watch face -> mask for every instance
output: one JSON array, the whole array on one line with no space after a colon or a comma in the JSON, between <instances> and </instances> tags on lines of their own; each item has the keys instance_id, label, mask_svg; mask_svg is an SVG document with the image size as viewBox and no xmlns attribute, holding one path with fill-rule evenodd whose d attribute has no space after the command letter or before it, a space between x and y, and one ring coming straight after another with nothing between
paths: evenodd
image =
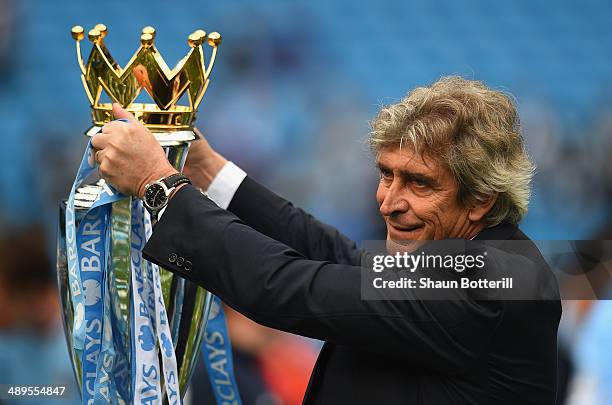
<instances>
[{"instance_id":1,"label":"watch face","mask_svg":"<svg viewBox=\"0 0 612 405\"><path fill-rule=\"evenodd\" d=\"M149 209L156 210L163 208L167 202L168 198L166 194L166 190L161 184L157 183L153 183L146 189L145 194L143 199L145 204Z\"/></svg>"}]
</instances>

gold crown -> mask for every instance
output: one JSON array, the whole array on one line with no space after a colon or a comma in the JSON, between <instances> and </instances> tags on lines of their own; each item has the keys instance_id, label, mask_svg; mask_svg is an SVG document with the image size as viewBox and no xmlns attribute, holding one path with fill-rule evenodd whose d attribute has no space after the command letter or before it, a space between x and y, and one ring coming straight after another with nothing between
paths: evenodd
<instances>
[{"instance_id":1,"label":"gold crown","mask_svg":"<svg viewBox=\"0 0 612 405\"><path fill-rule=\"evenodd\" d=\"M188 44L192 49L171 71L154 45L155 29L149 26L143 28L140 39L141 45L125 68L121 68L112 57L104 42L104 38L107 34L107 26L98 23L87 35L93 46L86 65L82 60L80 42L86 36L82 26L73 26L71 33L76 42L77 57L85 90L91 104L93 123L96 127L113 120L112 103L100 103L103 89L113 102L119 103L154 132L185 130L192 128L197 109L206 91L221 37L219 33L214 32L207 35L203 30L198 30L188 36ZM155 103L134 103L143 87ZM205 42L212 47L212 52L208 67L204 62L204 53L201 45ZM180 105L176 104L186 91L189 105Z\"/></svg>"}]
</instances>

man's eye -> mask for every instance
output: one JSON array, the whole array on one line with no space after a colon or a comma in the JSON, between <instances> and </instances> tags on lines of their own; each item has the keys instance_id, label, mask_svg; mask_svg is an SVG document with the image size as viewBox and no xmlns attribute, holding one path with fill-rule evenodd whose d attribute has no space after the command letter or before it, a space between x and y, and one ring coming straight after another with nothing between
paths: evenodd
<instances>
[{"instance_id":1,"label":"man's eye","mask_svg":"<svg viewBox=\"0 0 612 405\"><path fill-rule=\"evenodd\" d=\"M420 189L426 189L430 187L430 185L427 181L420 179L413 179L412 182L415 188Z\"/></svg>"},{"instance_id":2,"label":"man's eye","mask_svg":"<svg viewBox=\"0 0 612 405\"><path fill-rule=\"evenodd\" d=\"M385 170L381 169L379 173L379 176L381 180L391 180L392 178L392 174L389 170Z\"/></svg>"}]
</instances>

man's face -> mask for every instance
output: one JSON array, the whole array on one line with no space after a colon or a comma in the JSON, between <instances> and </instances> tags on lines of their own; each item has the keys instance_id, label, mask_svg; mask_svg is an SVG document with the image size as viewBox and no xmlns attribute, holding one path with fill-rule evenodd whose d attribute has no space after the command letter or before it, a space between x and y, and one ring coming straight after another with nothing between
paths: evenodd
<instances>
[{"instance_id":1,"label":"man's face","mask_svg":"<svg viewBox=\"0 0 612 405\"><path fill-rule=\"evenodd\" d=\"M411 148L386 148L380 152L377 162L380 172L380 180L376 196L387 227L387 239L395 241L410 240L429 240L449 238L467 238L474 229L468 218L469 210L461 205L457 200L458 186L448 168L424 154L416 154Z\"/></svg>"}]
</instances>

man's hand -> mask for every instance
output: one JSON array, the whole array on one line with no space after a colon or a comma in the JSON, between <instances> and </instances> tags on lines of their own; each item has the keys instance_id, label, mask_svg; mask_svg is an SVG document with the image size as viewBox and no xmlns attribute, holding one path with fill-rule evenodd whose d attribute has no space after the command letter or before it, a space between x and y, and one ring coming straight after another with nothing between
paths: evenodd
<instances>
[{"instance_id":1,"label":"man's hand","mask_svg":"<svg viewBox=\"0 0 612 405\"><path fill-rule=\"evenodd\" d=\"M192 182L196 186L204 190L208 189L211 182L227 162L225 158L214 150L200 132L196 130L201 139L193 142L190 147L183 172Z\"/></svg>"},{"instance_id":2,"label":"man's hand","mask_svg":"<svg viewBox=\"0 0 612 405\"><path fill-rule=\"evenodd\" d=\"M125 110L119 104L113 103L113 114L116 119L126 119L130 122L111 122L104 125L101 132L92 137L92 144L96 151L95 158L99 166L99 172L101 176L123 194L143 197L145 185L177 172L167 159L164 151L151 132L143 125L136 120L133 115Z\"/></svg>"}]
</instances>

